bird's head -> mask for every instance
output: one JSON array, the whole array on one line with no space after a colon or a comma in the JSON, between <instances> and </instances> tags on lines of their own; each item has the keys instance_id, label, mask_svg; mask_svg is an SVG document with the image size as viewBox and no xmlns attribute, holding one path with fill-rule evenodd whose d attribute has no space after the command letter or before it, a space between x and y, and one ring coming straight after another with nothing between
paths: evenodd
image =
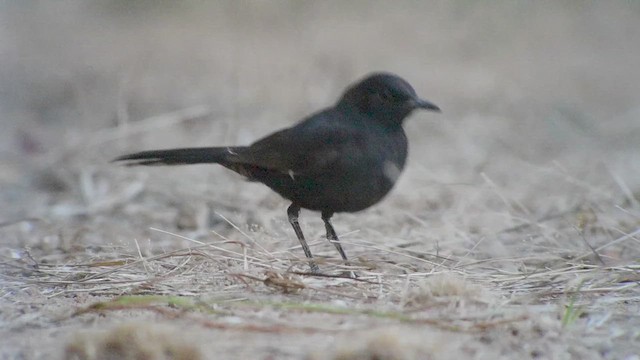
<instances>
[{"instance_id":1,"label":"bird's head","mask_svg":"<svg viewBox=\"0 0 640 360\"><path fill-rule=\"evenodd\" d=\"M347 89L337 104L338 108L346 108L353 109L354 107L360 112L390 125L401 125L403 121L413 110L421 109L440 112L439 107L432 103L426 100L420 99L410 84L403 79L391 73L374 73Z\"/></svg>"}]
</instances>

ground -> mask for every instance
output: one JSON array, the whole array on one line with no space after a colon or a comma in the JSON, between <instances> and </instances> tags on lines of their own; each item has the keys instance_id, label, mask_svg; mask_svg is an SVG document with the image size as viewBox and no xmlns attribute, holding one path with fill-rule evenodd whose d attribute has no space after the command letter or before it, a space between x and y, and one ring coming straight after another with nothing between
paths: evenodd
<instances>
[{"instance_id":1,"label":"ground","mask_svg":"<svg viewBox=\"0 0 640 360\"><path fill-rule=\"evenodd\" d=\"M494 359L640 359L640 101L639 4L631 1L581 2L356 1L352 2L161 2L102 1L22 2L0 4L0 118L3 130L0 137L0 359ZM337 214L333 221L359 278L344 278L345 266L325 237L319 214L303 210L300 220L325 276L309 275L303 253L286 218L287 202L268 190L216 166L129 168L109 164L111 158L133 151L187 146L246 144L334 102L345 86L372 71L396 72L413 84L419 95L441 106L443 114L417 113L406 122L411 156L396 188L381 204L356 214Z\"/></svg>"}]
</instances>

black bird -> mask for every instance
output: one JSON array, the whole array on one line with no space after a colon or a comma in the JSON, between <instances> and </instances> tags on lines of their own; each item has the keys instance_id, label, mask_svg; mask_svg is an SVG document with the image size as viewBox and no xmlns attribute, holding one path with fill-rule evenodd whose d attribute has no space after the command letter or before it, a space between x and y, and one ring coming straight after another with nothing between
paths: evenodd
<instances>
[{"instance_id":1,"label":"black bird","mask_svg":"<svg viewBox=\"0 0 640 360\"><path fill-rule=\"evenodd\" d=\"M346 90L335 106L325 109L306 118L292 127L278 131L248 146L207 147L144 151L119 157L114 160L129 165L174 165L208 163L217 163L244 176L249 180L263 183L282 196L292 202L287 211L289 220L309 261L312 272L319 272L298 222L300 208L320 211L326 228L327 238L336 247L345 263L347 258L330 220L335 212L356 212L367 208L381 200L392 188L405 165L408 148L407 139L402 126L403 122L412 111L418 109L441 111L434 103L419 98L409 83L394 74L386 73L374 73L351 86Z\"/></svg>"}]
</instances>

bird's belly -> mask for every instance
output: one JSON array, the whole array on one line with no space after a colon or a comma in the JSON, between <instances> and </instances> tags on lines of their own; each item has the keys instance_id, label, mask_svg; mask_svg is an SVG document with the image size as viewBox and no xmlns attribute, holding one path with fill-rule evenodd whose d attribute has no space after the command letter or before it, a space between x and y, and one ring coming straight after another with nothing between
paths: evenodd
<instances>
[{"instance_id":1,"label":"bird's belly","mask_svg":"<svg viewBox=\"0 0 640 360\"><path fill-rule=\"evenodd\" d=\"M376 174L371 174L367 177L362 177L346 175L339 181L326 183L314 193L310 193L307 199L308 204L301 206L317 210L326 210L332 212L354 212L363 210L377 203L385 197L393 187L393 182L390 182Z\"/></svg>"},{"instance_id":2,"label":"bird's belly","mask_svg":"<svg viewBox=\"0 0 640 360\"><path fill-rule=\"evenodd\" d=\"M269 181L260 180L284 197L304 208L317 211L340 212L355 212L368 208L381 200L392 188L402 169L389 160L378 166L372 166L368 165L349 168L334 168L321 175L306 176L293 174L289 176L284 175L275 180L273 176L269 176Z\"/></svg>"}]
</instances>

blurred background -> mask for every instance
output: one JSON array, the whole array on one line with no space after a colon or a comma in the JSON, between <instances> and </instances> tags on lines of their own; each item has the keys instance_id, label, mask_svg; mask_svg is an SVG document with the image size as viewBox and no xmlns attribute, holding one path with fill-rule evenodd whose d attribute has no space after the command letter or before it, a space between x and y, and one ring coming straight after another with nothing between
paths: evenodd
<instances>
[{"instance_id":1,"label":"blurred background","mask_svg":"<svg viewBox=\"0 0 640 360\"><path fill-rule=\"evenodd\" d=\"M421 96L441 106L443 114L416 114L405 124L410 142L410 161L399 185L384 203L350 222L335 219L340 232L362 228L365 234L417 238L430 244L459 238L463 244L470 234L489 234L583 206L600 215L598 221L637 221L636 214L611 214L597 204L636 204L640 187L640 46L640 3L632 1L494 1L275 1L1 1L0 11L0 223L35 218L51 223L42 237L72 231L67 237L85 243L126 240L150 226L197 230L217 225L216 211L232 215L241 226L259 225L295 244L284 214L286 202L259 184L246 184L236 175L213 166L144 169L120 168L109 164L109 160L124 153L148 149L208 145L247 144L336 101L345 87L372 71L393 71L408 80ZM12 245L22 244L33 224L18 230L3 229ZM322 229L319 220L309 219L313 223L319 237Z\"/></svg>"},{"instance_id":2,"label":"blurred background","mask_svg":"<svg viewBox=\"0 0 640 360\"><path fill-rule=\"evenodd\" d=\"M74 333L83 335L121 321L137 321L150 329L166 322L175 332L153 344L188 338L209 354L237 354L237 358L309 358L310 350L331 354L337 339L360 346L363 329L400 327L395 335L368 339L362 348L397 348L410 339L433 350L415 358L452 358L451 353L465 352L457 358L638 358L638 273L640 217L640 1L478 1L464 0L330 1L0 0L0 302L0 352L8 358L51 358ZM405 123L410 145L409 162L395 189L379 204L358 214L337 214L332 220L347 253L365 282L305 276L308 287L299 293L269 287L263 276L309 269L286 215L287 202L262 185L243 181L240 176L218 166L130 168L110 164L112 158L135 151L176 147L247 144L335 102L348 85L374 71L391 71L408 80L420 96L442 107L442 114L416 113ZM131 309L83 316L80 308L124 294L194 298L198 306L167 308L180 314ZM303 210L300 223L323 271L339 272L336 250L325 239L321 216ZM406 307L411 290L431 291L417 308ZM412 323L376 315L387 310L427 322ZM488 301L476 293L477 286L492 293ZM313 310L288 306L298 302L313 305ZM269 324L267 333L254 329L254 324ZM248 306L230 306L245 298ZM437 274L457 276L444 281ZM345 316L344 309L361 309Z\"/></svg>"}]
</instances>

